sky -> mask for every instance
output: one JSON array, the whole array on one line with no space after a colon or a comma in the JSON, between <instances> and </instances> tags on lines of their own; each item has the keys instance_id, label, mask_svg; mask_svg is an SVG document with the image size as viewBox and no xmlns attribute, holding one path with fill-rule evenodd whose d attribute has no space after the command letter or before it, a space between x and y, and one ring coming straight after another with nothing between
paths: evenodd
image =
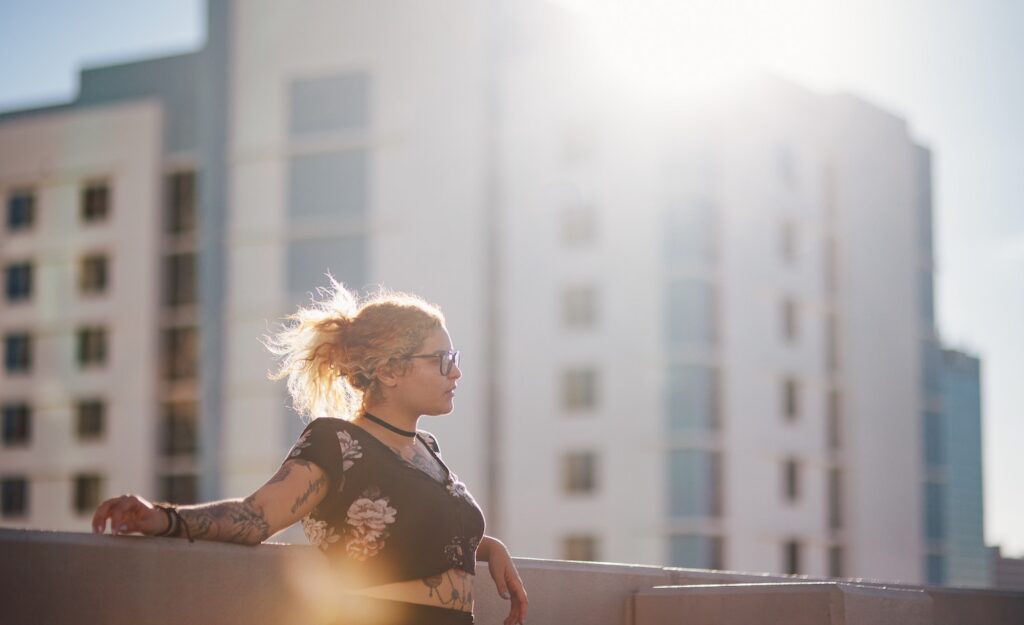
<instances>
[{"instance_id":1,"label":"sky","mask_svg":"<svg viewBox=\"0 0 1024 625\"><path fill-rule=\"evenodd\" d=\"M738 68L763 67L818 92L850 92L907 120L913 137L933 150L937 318L943 342L981 357L983 369L984 459L987 543L1001 545L1005 555L1024 556L1024 500L1017 479L1024 479L1024 270L1024 110L1024 40L1018 32L1024 21L1024 3L995 0L898 0L638 0L628 3L611 0L552 0L598 25L615 26L617 50L632 55L638 65L675 59L722 73ZM0 56L0 111L70 100L76 91L78 68L197 49L205 38L205 3L200 0L4 0L0 5L0 37L6 52Z\"/></svg>"}]
</instances>

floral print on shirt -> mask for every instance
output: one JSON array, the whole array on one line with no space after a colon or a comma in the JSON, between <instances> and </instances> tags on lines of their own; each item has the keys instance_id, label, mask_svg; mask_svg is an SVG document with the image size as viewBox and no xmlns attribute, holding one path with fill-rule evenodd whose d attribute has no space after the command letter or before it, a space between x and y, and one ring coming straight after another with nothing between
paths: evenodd
<instances>
[{"instance_id":1,"label":"floral print on shirt","mask_svg":"<svg viewBox=\"0 0 1024 625\"><path fill-rule=\"evenodd\" d=\"M389 534L388 525L394 523L397 510L389 505L389 498L382 496L377 487L371 487L362 493L362 495L351 504L347 512L347 522L350 527L347 532L346 549L350 557L362 561L379 553L384 547Z\"/></svg>"},{"instance_id":2,"label":"floral print on shirt","mask_svg":"<svg viewBox=\"0 0 1024 625\"><path fill-rule=\"evenodd\" d=\"M322 550L326 550L330 544L338 541L341 537L336 532L334 527L329 525L326 521L319 519L313 518L312 515L308 515L301 520L305 536L306 536L309 543L316 546Z\"/></svg>"},{"instance_id":3,"label":"floral print on shirt","mask_svg":"<svg viewBox=\"0 0 1024 625\"><path fill-rule=\"evenodd\" d=\"M342 474L336 491L341 492L345 484L345 472L352 468L356 459L362 458L362 448L358 440L354 438L345 430L339 430L337 434L342 457Z\"/></svg>"},{"instance_id":4,"label":"floral print on shirt","mask_svg":"<svg viewBox=\"0 0 1024 625\"><path fill-rule=\"evenodd\" d=\"M300 456L303 450L311 445L309 439L312 433L312 429L307 429L300 437L293 446L288 455L289 458L294 458Z\"/></svg>"}]
</instances>

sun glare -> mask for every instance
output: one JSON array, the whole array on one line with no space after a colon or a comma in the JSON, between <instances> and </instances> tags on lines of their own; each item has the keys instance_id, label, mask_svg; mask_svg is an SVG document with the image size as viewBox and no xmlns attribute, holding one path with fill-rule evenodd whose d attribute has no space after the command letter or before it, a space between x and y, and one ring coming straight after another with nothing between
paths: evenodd
<instances>
[{"instance_id":1,"label":"sun glare","mask_svg":"<svg viewBox=\"0 0 1024 625\"><path fill-rule=\"evenodd\" d=\"M766 69L788 75L821 74L823 67L836 60L836 51L841 43L834 35L839 32L832 2L809 2L805 0L784 0L777 2L687 0L682 1L652 0L624 3L601 0L552 0L579 21L587 49L586 57L595 70L613 75L633 88L638 94L672 98L680 96L709 94L729 86L755 70Z\"/></svg>"}]
</instances>

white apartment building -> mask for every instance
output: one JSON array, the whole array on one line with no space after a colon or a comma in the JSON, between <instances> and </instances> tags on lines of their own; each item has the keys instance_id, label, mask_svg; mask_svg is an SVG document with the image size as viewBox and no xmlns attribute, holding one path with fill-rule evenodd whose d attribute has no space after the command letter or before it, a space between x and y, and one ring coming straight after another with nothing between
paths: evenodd
<instances>
[{"instance_id":1,"label":"white apartment building","mask_svg":"<svg viewBox=\"0 0 1024 625\"><path fill-rule=\"evenodd\" d=\"M710 98L648 99L586 58L569 17L551 2L445 4L210 1L208 43L200 53L124 66L83 73L82 95L68 107L0 116L0 186L10 207L19 188L49 189L49 175L25 168L24 152L67 143L80 119L106 114L126 128L133 118L119 111L150 110L148 131L103 147L126 154L106 157L80 138L81 157L102 159L93 169L117 183L111 215L126 220L121 195L144 187L133 227L110 241L115 277L103 319L113 328L108 368L133 363L109 380L108 447L98 448L99 497L131 489L179 500L246 495L271 475L302 424L288 408L283 386L265 380L272 363L258 340L325 281L324 271L360 289L378 284L419 293L442 306L465 367L455 413L421 423L440 437L442 451L484 506L491 529L518 555L922 581L927 557L937 552L923 535L923 342L931 341L931 271L929 158L901 120L849 96L816 94L766 76ZM2 523L80 530L80 521L43 502L47 479L67 490L71 473L83 470L70 435L48 435L44 425L71 413L80 373L40 361L29 376L0 378L4 403L32 402L32 442L0 456L2 477L31 481L29 514ZM49 227L41 215L76 209L71 194L58 207L40 190L36 234L3 232L2 262L47 263L44 241L78 236L65 225ZM0 303L2 332L53 332L30 313L7 313L45 305L35 296L30 303ZM186 229L169 227L168 217L198 183L197 214ZM68 299L68 285L40 270L33 284ZM160 76L161 97L145 99L142 74ZM86 310L73 298L58 313L76 318ZM181 363L182 375L167 376L167 361ZM179 299L159 296L184 281ZM65 185L85 184L64 172Z\"/></svg>"},{"instance_id":2,"label":"white apartment building","mask_svg":"<svg viewBox=\"0 0 1024 625\"><path fill-rule=\"evenodd\" d=\"M100 492L151 491L157 464L150 440L155 440L158 349L156 329L158 325L159 217L162 110L158 101L141 101L100 108L25 116L14 123L0 123L0 182L7 210L0 236L6 295L0 303L0 329L4 342L4 366L0 373L0 395L4 410L4 443L0 456L4 496L4 525L86 530Z\"/></svg>"}]
</instances>

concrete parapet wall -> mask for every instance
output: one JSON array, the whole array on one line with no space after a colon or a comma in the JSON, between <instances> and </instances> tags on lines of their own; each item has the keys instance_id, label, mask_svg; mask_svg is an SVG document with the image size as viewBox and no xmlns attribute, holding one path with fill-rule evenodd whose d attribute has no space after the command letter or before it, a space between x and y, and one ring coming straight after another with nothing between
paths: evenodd
<instances>
[{"instance_id":1,"label":"concrete parapet wall","mask_svg":"<svg viewBox=\"0 0 1024 625\"><path fill-rule=\"evenodd\" d=\"M213 623L220 625L324 624L345 611L345 601L319 552L308 546L268 544L255 547L155 538L100 536L86 534L0 529L0 623L15 625L70 623L82 625ZM516 559L530 596L529 625L607 625L773 623L820 625L952 625L957 624L1016 625L1024 622L1024 593L886 585L659 567ZM485 625L500 624L507 614L507 603L498 597L483 562L478 569L476 622Z\"/></svg>"},{"instance_id":2,"label":"concrete parapet wall","mask_svg":"<svg viewBox=\"0 0 1024 625\"><path fill-rule=\"evenodd\" d=\"M631 601L631 625L648 625L677 623L691 625L766 625L780 623L788 625L932 625L932 604L929 596L922 590L880 588L837 582L798 582L787 583L735 584L661 587L638 592Z\"/></svg>"}]
</instances>

